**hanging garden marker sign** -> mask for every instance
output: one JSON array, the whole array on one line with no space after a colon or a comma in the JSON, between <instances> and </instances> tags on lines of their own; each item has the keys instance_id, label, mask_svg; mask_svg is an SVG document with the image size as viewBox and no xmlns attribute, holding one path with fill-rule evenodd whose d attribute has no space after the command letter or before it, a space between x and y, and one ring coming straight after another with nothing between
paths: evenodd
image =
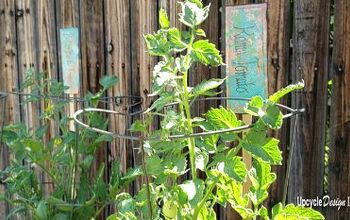
<instances>
[{"instance_id":1,"label":"hanging garden marker sign","mask_svg":"<svg viewBox=\"0 0 350 220\"><path fill-rule=\"evenodd\" d=\"M73 27L71 28L66 28L60 29L61 60L64 85L70 87L64 92L70 94L78 94L79 92L80 78L79 80L80 64L79 41L79 29Z\"/></svg>"},{"instance_id":2,"label":"hanging garden marker sign","mask_svg":"<svg viewBox=\"0 0 350 220\"><path fill-rule=\"evenodd\" d=\"M60 34L61 56L62 72L64 85L70 87L64 92L71 97L77 96L79 92L80 84L80 77L79 79L80 67L79 34L79 29L72 27L70 28L64 28L60 29ZM70 102L69 106L68 113L71 117L75 111L75 107L73 102ZM69 123L70 130L75 131L75 125L73 120Z\"/></svg>"},{"instance_id":3,"label":"hanging garden marker sign","mask_svg":"<svg viewBox=\"0 0 350 220\"><path fill-rule=\"evenodd\" d=\"M267 51L266 47L267 43L266 7L266 3L262 4L245 5L230 7L226 7L225 31L226 59L227 90L228 96L248 98L258 95L266 99L267 95ZM230 107L237 113L243 113L243 109L246 104L246 101L228 100L228 106Z\"/></svg>"}]
</instances>

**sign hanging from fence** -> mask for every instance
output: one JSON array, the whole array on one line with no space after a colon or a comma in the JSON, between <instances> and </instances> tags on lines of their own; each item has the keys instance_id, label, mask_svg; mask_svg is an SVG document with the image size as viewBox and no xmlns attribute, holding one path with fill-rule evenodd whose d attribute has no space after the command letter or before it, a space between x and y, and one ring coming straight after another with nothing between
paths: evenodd
<instances>
[{"instance_id":1,"label":"sign hanging from fence","mask_svg":"<svg viewBox=\"0 0 350 220\"><path fill-rule=\"evenodd\" d=\"M62 70L64 85L70 87L64 92L70 94L79 94L80 80L79 76L80 70L80 64L79 41L79 28L66 28L60 29L61 60L62 66Z\"/></svg>"},{"instance_id":2,"label":"sign hanging from fence","mask_svg":"<svg viewBox=\"0 0 350 220\"><path fill-rule=\"evenodd\" d=\"M230 7L226 7L225 26L226 63L227 87L228 96L248 98L258 95L266 99L267 97L267 40L266 9L266 4L261 4L245 5ZM243 109L246 104L246 101L228 100L228 106L238 113L243 113Z\"/></svg>"}]
</instances>

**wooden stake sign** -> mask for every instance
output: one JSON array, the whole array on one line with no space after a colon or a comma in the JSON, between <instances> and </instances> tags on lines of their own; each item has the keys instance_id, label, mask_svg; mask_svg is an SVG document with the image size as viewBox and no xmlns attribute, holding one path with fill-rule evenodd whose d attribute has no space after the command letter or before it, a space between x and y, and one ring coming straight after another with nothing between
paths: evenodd
<instances>
[{"instance_id":1,"label":"wooden stake sign","mask_svg":"<svg viewBox=\"0 0 350 220\"><path fill-rule=\"evenodd\" d=\"M267 36L266 13L266 4L255 4L253 5L245 5L229 7L225 7L225 32L226 70L227 82L226 80L227 95L233 97L251 98L258 95L265 99L267 98ZM231 108L237 113L244 113L243 109L246 105L247 101L233 100L229 100L227 104ZM244 163L246 164L248 169L252 166L252 157L248 154L244 150L242 154ZM252 124L252 117L247 114L243 114L242 119L245 124ZM244 185L244 192L248 192L250 185L248 181Z\"/></svg>"},{"instance_id":2,"label":"wooden stake sign","mask_svg":"<svg viewBox=\"0 0 350 220\"><path fill-rule=\"evenodd\" d=\"M79 93L80 83L80 68L79 35L79 28L66 28L60 29L61 60L62 68L63 79L64 85L69 87L65 92L70 97L74 97ZM69 107L68 113L71 117L74 114L75 110L74 102L70 102ZM74 121L71 121L70 126L70 130L75 130L74 125Z\"/></svg>"},{"instance_id":3,"label":"wooden stake sign","mask_svg":"<svg viewBox=\"0 0 350 220\"><path fill-rule=\"evenodd\" d=\"M226 61L227 90L228 96L248 98L259 95L265 99L267 98L267 50L266 3L262 4L246 5L226 7L225 31ZM244 113L243 109L246 104L246 101L229 100L228 105L237 113Z\"/></svg>"}]
</instances>

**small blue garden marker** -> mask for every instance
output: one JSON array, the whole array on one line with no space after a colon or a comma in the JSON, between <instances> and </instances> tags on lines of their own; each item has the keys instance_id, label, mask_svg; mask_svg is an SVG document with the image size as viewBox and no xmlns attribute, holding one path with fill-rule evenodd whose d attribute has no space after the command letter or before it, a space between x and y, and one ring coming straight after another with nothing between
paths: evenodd
<instances>
[{"instance_id":1,"label":"small blue garden marker","mask_svg":"<svg viewBox=\"0 0 350 220\"><path fill-rule=\"evenodd\" d=\"M69 28L64 28L60 29L61 60L64 85L70 87L64 92L70 94L79 94L80 80L79 74L80 72L80 66L79 33L79 29L74 27Z\"/></svg>"},{"instance_id":2,"label":"small blue garden marker","mask_svg":"<svg viewBox=\"0 0 350 220\"><path fill-rule=\"evenodd\" d=\"M267 84L267 36L266 13L266 3L261 4L243 5L240 6L226 7L225 32L226 60L227 92L228 96L248 98L258 95L266 99L268 91ZM244 113L243 109L246 105L246 101L229 100L227 104L231 108L237 113Z\"/></svg>"}]
</instances>

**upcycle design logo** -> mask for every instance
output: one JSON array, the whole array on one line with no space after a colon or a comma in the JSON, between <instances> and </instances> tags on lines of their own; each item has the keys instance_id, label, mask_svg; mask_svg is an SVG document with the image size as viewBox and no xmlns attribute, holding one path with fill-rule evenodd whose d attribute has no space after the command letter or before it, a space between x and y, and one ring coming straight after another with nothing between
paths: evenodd
<instances>
[{"instance_id":1,"label":"upcycle design logo","mask_svg":"<svg viewBox=\"0 0 350 220\"><path fill-rule=\"evenodd\" d=\"M314 208L312 207L333 207L337 208L338 212L341 208L348 207L350 207L350 197L349 195L346 199L342 198L332 198L328 195L324 195L323 197L309 198L304 198L301 196L297 196L297 204L298 206Z\"/></svg>"}]
</instances>

